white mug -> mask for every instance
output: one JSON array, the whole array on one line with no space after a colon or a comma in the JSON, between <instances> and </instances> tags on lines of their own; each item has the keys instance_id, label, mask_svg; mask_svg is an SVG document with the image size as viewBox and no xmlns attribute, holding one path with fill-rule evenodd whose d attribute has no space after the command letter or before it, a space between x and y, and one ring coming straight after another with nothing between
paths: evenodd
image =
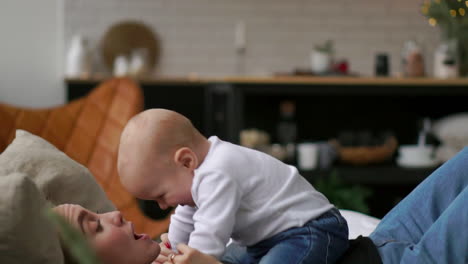
<instances>
[{"instance_id":1,"label":"white mug","mask_svg":"<svg viewBox=\"0 0 468 264\"><path fill-rule=\"evenodd\" d=\"M318 160L319 144L315 143L301 143L299 144L298 145L298 165L300 169L307 170L311 170L316 168L317 166Z\"/></svg>"}]
</instances>

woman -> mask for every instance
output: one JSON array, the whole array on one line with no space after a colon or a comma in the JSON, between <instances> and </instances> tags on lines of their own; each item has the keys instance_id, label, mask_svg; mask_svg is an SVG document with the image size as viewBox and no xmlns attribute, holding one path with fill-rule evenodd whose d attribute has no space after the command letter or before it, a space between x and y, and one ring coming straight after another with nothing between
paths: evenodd
<instances>
[{"instance_id":1,"label":"woman","mask_svg":"<svg viewBox=\"0 0 468 264\"><path fill-rule=\"evenodd\" d=\"M100 260L105 264L111 263L116 264L139 264L158 263L156 259L161 251L160 245L151 239L148 235L135 233L132 223L124 220L122 214L118 211L101 214L94 213L80 205L72 204L62 204L52 209L57 213L64 217L70 224L82 232L88 240L95 251ZM170 254L171 250L166 247L162 248L166 256L162 255L158 258L163 263L167 261L177 261L178 263L209 264L219 263L216 259L208 255L203 254L196 250L185 245L179 245L177 248L181 254L175 260L175 255ZM167 239L167 235L163 235L162 239ZM172 258L170 259L166 255Z\"/></svg>"},{"instance_id":2,"label":"woman","mask_svg":"<svg viewBox=\"0 0 468 264\"><path fill-rule=\"evenodd\" d=\"M104 264L111 263L147 264L152 262L159 254L161 250L159 244L154 241L146 234L135 234L132 223L124 220L120 212L116 211L102 214L98 214L90 211L79 205L69 204L65 204L54 207L54 211L61 215L73 226L82 232L95 250L99 258Z\"/></svg>"},{"instance_id":3,"label":"woman","mask_svg":"<svg viewBox=\"0 0 468 264\"><path fill-rule=\"evenodd\" d=\"M445 163L420 184L402 201L385 216L370 237L376 246L383 263L467 263L468 255L468 148L465 148L453 158ZM161 246L154 242L143 234L135 234L131 223L124 220L118 211L105 214L96 214L76 205L61 205L55 209L87 236L104 264L111 263L124 263L141 264L152 263L203 264L219 264L220 262L213 258L185 245L177 245L178 255L174 254L168 247L167 237L163 234Z\"/></svg>"},{"instance_id":4,"label":"woman","mask_svg":"<svg viewBox=\"0 0 468 264\"><path fill-rule=\"evenodd\" d=\"M79 205L73 204L64 204L55 207L53 210L62 216L73 226L82 232L96 252L99 259L105 264L122 264L126 263L133 264L139 264L160 263L155 261L161 251L160 245L154 241L146 234L138 234L134 232L134 228L132 223L124 219L119 211L100 214L95 213ZM219 263L216 259L208 255L203 254L196 250L185 245L179 245L177 248L181 254L175 260L175 254L171 255L171 251L167 247L163 247L165 257L162 253L158 259L164 262L171 261L181 263L204 264ZM166 234L161 237L167 239ZM172 257L170 259L166 256Z\"/></svg>"}]
</instances>

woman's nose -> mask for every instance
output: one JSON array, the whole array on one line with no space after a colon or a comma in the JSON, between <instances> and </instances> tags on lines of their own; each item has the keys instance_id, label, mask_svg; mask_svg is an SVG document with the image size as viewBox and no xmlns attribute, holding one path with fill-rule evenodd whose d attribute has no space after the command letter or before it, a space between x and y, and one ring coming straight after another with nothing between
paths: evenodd
<instances>
[{"instance_id":1,"label":"woman's nose","mask_svg":"<svg viewBox=\"0 0 468 264\"><path fill-rule=\"evenodd\" d=\"M118 225L122 225L125 222L122 215L120 211L116 211L114 212L113 213L113 220L114 224Z\"/></svg>"}]
</instances>

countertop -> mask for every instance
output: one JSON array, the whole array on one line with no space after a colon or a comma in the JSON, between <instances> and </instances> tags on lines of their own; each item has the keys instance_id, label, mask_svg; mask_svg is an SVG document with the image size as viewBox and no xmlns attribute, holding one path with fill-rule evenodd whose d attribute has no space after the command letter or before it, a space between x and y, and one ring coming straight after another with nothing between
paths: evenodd
<instances>
[{"instance_id":1,"label":"countertop","mask_svg":"<svg viewBox=\"0 0 468 264\"><path fill-rule=\"evenodd\" d=\"M142 84L163 83L171 83L178 84L185 83L194 84L217 83L229 83L268 84L296 84L339 85L370 85L374 86L383 85L387 86L391 85L400 86L439 86L443 85L452 86L468 86L468 78L444 79L440 79L427 77L423 78L406 78L384 77L353 77L331 76L327 77L313 76L280 76L276 77L242 76L211 77L183 76L178 77L164 76L158 77L140 78L136 80ZM100 82L111 77L97 76L86 78L66 78L65 81L69 83L88 82Z\"/></svg>"}]
</instances>

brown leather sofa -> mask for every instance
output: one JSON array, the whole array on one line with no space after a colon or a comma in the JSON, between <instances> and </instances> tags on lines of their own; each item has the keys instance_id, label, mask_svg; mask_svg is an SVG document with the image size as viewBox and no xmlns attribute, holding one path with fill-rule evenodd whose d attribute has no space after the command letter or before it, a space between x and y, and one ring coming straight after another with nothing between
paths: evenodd
<instances>
[{"instance_id":1,"label":"brown leather sofa","mask_svg":"<svg viewBox=\"0 0 468 264\"><path fill-rule=\"evenodd\" d=\"M117 172L117 157L120 135L127 121L133 116L143 110L143 95L140 87L133 80L126 78L114 78L104 82L94 89L86 96L62 106L42 109L31 109L0 103L0 154L13 139L17 128L26 130L47 140L70 157L88 168L105 191L108 197L121 212L127 220L132 221L137 233L145 233L155 238L167 230L169 223L169 216L162 220L157 221L145 216L139 208L137 200L121 186Z\"/></svg>"}]
</instances>

